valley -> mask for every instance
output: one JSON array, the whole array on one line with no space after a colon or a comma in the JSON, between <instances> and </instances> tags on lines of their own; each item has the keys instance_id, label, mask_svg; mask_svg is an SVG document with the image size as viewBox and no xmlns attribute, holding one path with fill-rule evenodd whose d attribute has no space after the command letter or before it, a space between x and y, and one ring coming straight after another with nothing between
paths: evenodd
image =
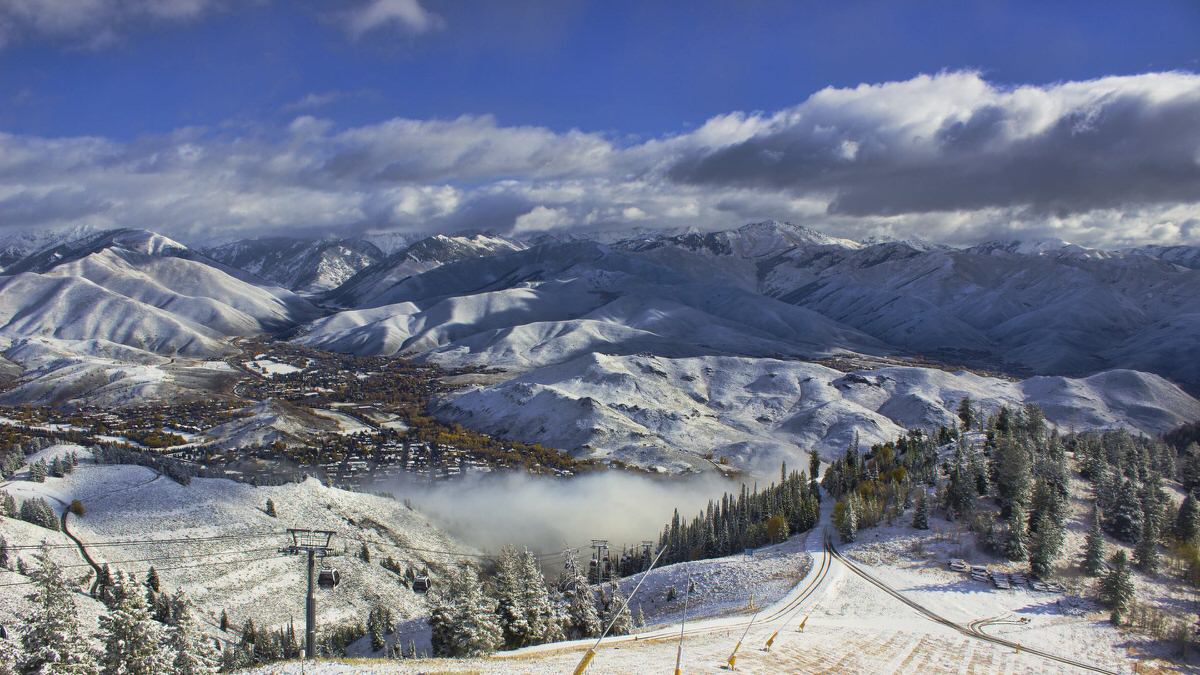
<instances>
[{"instance_id":1,"label":"valley","mask_svg":"<svg viewBox=\"0 0 1200 675\"><path fill-rule=\"evenodd\" d=\"M997 574L1014 566L994 538L1011 529L991 503L1005 435L1041 419L1022 442L1036 458L1065 443L1071 448L1061 498L1081 503L1102 489L1083 451L1101 433L1113 470L1148 496L1160 480L1163 523L1182 511L1196 452L1157 441L1200 418L1191 353L1198 273L1181 251L1097 251L1054 242L1025 246L997 243L957 249L911 242L858 242L771 221L723 231L521 240L478 233L417 238L387 252L365 240L246 240L199 250L149 231L95 231L15 256L0 276L0 447L14 512L0 520L0 532L25 570L0 571L16 599L36 582L35 555L45 555L78 582L78 615L91 622L106 612L92 562L145 575L155 563L161 584L186 590L231 670L296 657L295 624L303 616L300 561L283 556L289 526L334 530L334 564L347 581L322 599L323 653L341 657L407 657L386 667L399 673L454 668L507 672L513 662L532 672L568 671L587 647L553 631L486 659L426 660L451 654L430 630L441 604L470 586L467 561L496 589L509 545L531 548L532 566L563 594L590 537L609 537L618 587L593 576L599 615L617 618L614 598L638 595L623 636L611 638L596 672L623 672L643 660L667 665L678 623L714 673L740 630L760 641L776 619L813 621L769 652L746 650L738 668L761 673L835 662L849 669L936 670L961 657L984 669L1043 670L1045 650L1118 673L1129 654L1160 663L1172 658L1162 633L1128 638L1105 624L1093 592L1081 581L1050 601L1029 590L1000 600L945 576L943 557L978 556ZM1193 560L1182 539L1163 535L1171 571L1139 582L1143 610L1176 618ZM853 570L861 564L958 626L897 624L892 594ZM1046 631L1019 636L1026 654L976 632L973 623L990 617L1000 635L1043 624ZM959 503L948 495L958 467L977 476L981 492ZM1071 536L1056 557L1055 579L1070 578L1083 541ZM1067 530L1086 528L1089 513L1053 511ZM692 574L704 581L689 611L678 600ZM912 531L918 492L935 530ZM670 551L660 569L628 552ZM1095 652L1070 651L1080 635L1103 646ZM1110 547L1133 547L1138 541L1113 529ZM826 533L846 545L846 559L824 547ZM31 608L21 599L0 623L16 621ZM861 543L846 533L847 510L854 510ZM590 512L619 494L639 501ZM372 643L384 607L391 632ZM45 528L45 509L71 533ZM832 630L850 636L822 652ZM417 573L437 588L414 587Z\"/></svg>"}]
</instances>

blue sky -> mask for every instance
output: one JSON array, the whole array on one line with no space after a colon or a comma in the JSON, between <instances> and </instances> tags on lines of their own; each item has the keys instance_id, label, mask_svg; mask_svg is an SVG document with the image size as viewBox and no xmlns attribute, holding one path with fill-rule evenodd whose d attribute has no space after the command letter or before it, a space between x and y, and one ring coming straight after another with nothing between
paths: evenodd
<instances>
[{"instance_id":1,"label":"blue sky","mask_svg":"<svg viewBox=\"0 0 1200 675\"><path fill-rule=\"evenodd\" d=\"M1073 148L1076 168L1112 151L1118 138L1150 133L1148 123L1180 125L1185 145L1193 138L1186 114L1160 106L1164 93L1148 93L1143 77L1171 72L1184 77L1165 84L1175 104L1191 103L1200 59L1200 3L1190 0L1145 2L656 2L456 2L449 0L130 0L89 0L86 12L73 0L0 0L0 129L13 145L49 153L43 181L0 177L0 227L146 221L161 228L195 232L215 226L222 213L187 209L201 199L225 203L226 236L296 228L347 232L388 229L615 227L656 225L712 227L760 217L799 219L852 236L917 236L961 241L1001 232L1067 235L1093 242L1187 241L1199 234L1187 154L1154 157L1168 189L1106 167L1097 180L1147 185L1128 194L1100 194L1092 209L1084 175L1070 177L1059 196L1016 184L1001 196L976 195L957 200L883 198L888 192L869 182L871 148L898 147L878 140L900 124L874 117L870 107L886 100L899 111L929 96L946 98L937 129L958 123L965 104L978 125L996 105L1032 125L1020 96L995 101L1024 85L1091 109L1123 96L1154 106L1153 113L1128 116L1094 140L1106 145ZM865 166L836 182L813 179L830 171L807 165L765 176L728 144L775 159L812 160L811 133L798 140L786 116L812 118L815 93L890 83L900 88L844 98L846 130L835 113L820 112L839 131L833 153ZM87 162L143 173L147 156L189 158L150 177L165 184L192 171L198 181L213 180L205 195L163 195L171 210L136 213L110 176L98 177L67 156L82 151L83 137L92 138ZM399 122L463 121L474 147L415 147L403 134L429 135L429 129ZM330 216L298 218L268 205L298 190ZM695 131L739 114L749 126L718 142ZM927 171L911 162L906 154L910 193L932 192ZM238 151L252 146L279 161L249 172ZM1059 85L1106 79L1084 103ZM339 168L340 191L314 187L313 173ZM454 166L407 166L434 152L459 156ZM520 153L540 143L545 152L471 160L502 145ZM308 165L278 168L296 156L297 130L303 130ZM1013 171L1023 171L1046 156L1033 151L1013 160ZM950 101L975 82L986 85L971 102ZM935 77L936 93L914 84L922 74ZM231 171L246 171L242 183L216 183ZM659 147L682 136L694 138L666 154ZM454 126L436 131L461 140L465 130ZM392 142L404 158L381 156ZM1051 125L1040 119L1037 133L1052 134ZM535 139L513 130L536 129Z\"/></svg>"},{"instance_id":2,"label":"blue sky","mask_svg":"<svg viewBox=\"0 0 1200 675\"><path fill-rule=\"evenodd\" d=\"M276 123L299 110L293 104L311 94L324 95L321 114L351 125L399 116L421 118L493 113L502 123L649 135L679 131L731 110L774 110L796 104L821 88L901 79L941 70L978 69L993 83L1039 83L1176 69L1200 70L1200 2L769 2L444 2L425 0L424 7L442 17L439 27L416 34L402 25L383 26L358 38L347 35L337 18L339 3L282 2L218 9L192 22L146 22L124 28L115 45L85 48L72 36L29 40L1 52L0 91L6 92L2 127L13 132L52 135L95 134L125 139L190 125L253 122Z\"/></svg>"}]
</instances>

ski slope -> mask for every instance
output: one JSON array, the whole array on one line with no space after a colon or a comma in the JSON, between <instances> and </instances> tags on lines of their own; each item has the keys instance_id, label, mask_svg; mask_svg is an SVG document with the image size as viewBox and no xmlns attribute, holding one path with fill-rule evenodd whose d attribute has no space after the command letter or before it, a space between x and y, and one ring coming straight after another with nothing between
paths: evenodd
<instances>
[{"instance_id":1,"label":"ski slope","mask_svg":"<svg viewBox=\"0 0 1200 675\"><path fill-rule=\"evenodd\" d=\"M143 575L151 565L158 569L164 588L184 587L194 599L211 628L224 608L237 628L248 618L258 625L279 626L293 619L302 622L304 611L305 566L300 558L279 553L290 541L284 530L290 527L332 530L336 556L327 561L341 570L343 582L337 589L320 593L320 617L324 621L364 617L375 602L386 602L400 618L426 614L426 598L401 585L398 577L378 564L388 555L402 564L430 568L434 574L473 552L448 537L418 513L393 499L324 487L315 480L274 487L257 487L222 479L195 479L186 487L143 467L90 464L86 450L77 446L51 446L30 459L34 460L76 450L85 460L65 478L47 478L45 484L16 479L0 486L19 500L44 496L60 513L72 499L82 500L87 514L67 517L71 532L81 539L96 562ZM0 532L13 546L36 546L44 539L57 547L53 552L75 578L89 572L89 567L65 536L12 519L0 520ZM1 606L29 591L28 586L0 586ZM370 547L374 562L366 564L356 555L363 543ZM0 572L0 584L22 581L14 572ZM266 499L274 501L279 517L265 513ZM28 561L34 550L20 551Z\"/></svg>"}]
</instances>

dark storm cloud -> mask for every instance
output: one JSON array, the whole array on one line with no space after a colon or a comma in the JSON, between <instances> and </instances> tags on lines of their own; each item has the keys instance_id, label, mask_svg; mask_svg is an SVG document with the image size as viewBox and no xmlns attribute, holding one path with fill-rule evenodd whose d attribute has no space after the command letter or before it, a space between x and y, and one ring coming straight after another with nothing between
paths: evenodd
<instances>
[{"instance_id":1,"label":"dark storm cloud","mask_svg":"<svg viewBox=\"0 0 1200 675\"><path fill-rule=\"evenodd\" d=\"M1061 89L1002 92L989 87L967 102L948 91L944 116L910 115L902 91L889 91L887 85L841 101L842 119L830 119L826 106L810 101L782 120L773 121L765 132L724 148L692 150L667 170L676 182L713 186L734 186L830 196L829 212L850 216L889 215L1031 206L1034 211L1068 213L1200 200L1200 91L1193 76L1168 76L1156 86L1123 86L1137 83L1115 81L1066 85ZM941 92L927 88L922 94L934 98ZM879 107L895 98L893 110Z\"/></svg>"}]
</instances>

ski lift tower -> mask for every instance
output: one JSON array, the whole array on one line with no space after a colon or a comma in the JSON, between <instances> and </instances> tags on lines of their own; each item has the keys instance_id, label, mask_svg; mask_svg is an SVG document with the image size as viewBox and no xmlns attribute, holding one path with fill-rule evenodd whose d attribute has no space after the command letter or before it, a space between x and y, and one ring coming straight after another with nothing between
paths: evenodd
<instances>
[{"instance_id":1,"label":"ski lift tower","mask_svg":"<svg viewBox=\"0 0 1200 675\"><path fill-rule=\"evenodd\" d=\"M593 583L603 583L605 579L605 571L604 567L608 560L608 540L604 539L591 539L591 546L594 550L593 564L595 569L595 577Z\"/></svg>"},{"instance_id":2,"label":"ski lift tower","mask_svg":"<svg viewBox=\"0 0 1200 675\"><path fill-rule=\"evenodd\" d=\"M323 558L330 554L330 544L334 531L289 528L287 531L292 540L291 545L284 548L282 552L295 555L306 554L308 576L306 606L306 625L305 658L311 660L316 658L316 629L317 625L316 612L316 560L318 556Z\"/></svg>"}]
</instances>

